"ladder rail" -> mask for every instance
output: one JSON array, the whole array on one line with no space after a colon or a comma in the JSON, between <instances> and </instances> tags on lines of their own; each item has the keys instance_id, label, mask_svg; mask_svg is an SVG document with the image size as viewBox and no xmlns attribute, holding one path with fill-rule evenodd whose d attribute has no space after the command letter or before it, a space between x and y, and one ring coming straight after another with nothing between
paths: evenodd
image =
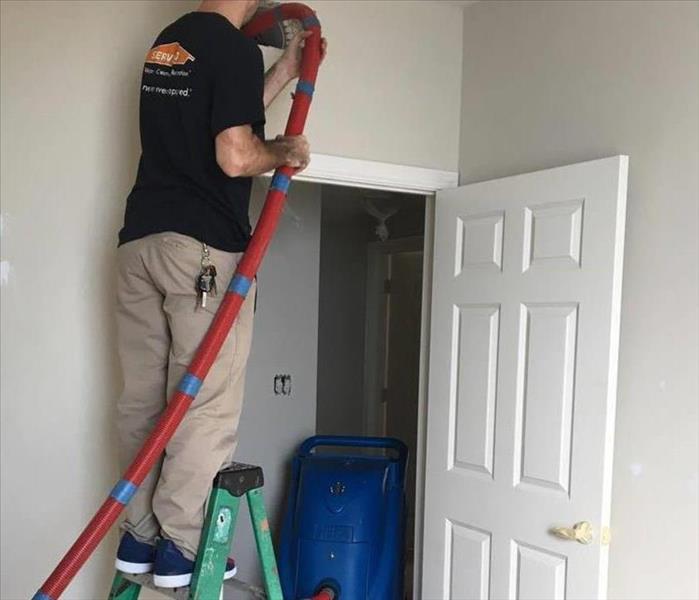
<instances>
[{"instance_id":1,"label":"ladder rail","mask_svg":"<svg viewBox=\"0 0 699 600\"><path fill-rule=\"evenodd\" d=\"M216 477L209 499L200 543L190 586L168 589L154 586L152 575L129 575L116 571L108 600L137 600L143 586L162 592L175 600L217 600L221 593L224 573L234 536L241 498L246 497L257 549L257 553L261 563L265 591L238 580L238 587L244 589L251 597L269 600L283 600L282 592L271 534L262 491L263 479L262 470L255 466L235 463Z\"/></svg>"},{"instance_id":2,"label":"ladder rail","mask_svg":"<svg viewBox=\"0 0 699 600\"><path fill-rule=\"evenodd\" d=\"M283 600L283 596L280 581L269 524L264 505L262 489L258 488L247 493L248 505L258 553L262 566L266 595L269 600Z\"/></svg>"}]
</instances>

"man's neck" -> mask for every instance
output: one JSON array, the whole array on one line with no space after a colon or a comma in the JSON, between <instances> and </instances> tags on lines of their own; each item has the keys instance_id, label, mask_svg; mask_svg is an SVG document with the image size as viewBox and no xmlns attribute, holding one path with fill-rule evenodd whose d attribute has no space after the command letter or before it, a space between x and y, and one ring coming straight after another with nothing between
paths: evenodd
<instances>
[{"instance_id":1,"label":"man's neck","mask_svg":"<svg viewBox=\"0 0 699 600\"><path fill-rule=\"evenodd\" d=\"M198 11L203 12L212 12L220 14L226 18L237 28L241 29L245 15L245 7L240 3L228 0L203 0L199 6Z\"/></svg>"}]
</instances>

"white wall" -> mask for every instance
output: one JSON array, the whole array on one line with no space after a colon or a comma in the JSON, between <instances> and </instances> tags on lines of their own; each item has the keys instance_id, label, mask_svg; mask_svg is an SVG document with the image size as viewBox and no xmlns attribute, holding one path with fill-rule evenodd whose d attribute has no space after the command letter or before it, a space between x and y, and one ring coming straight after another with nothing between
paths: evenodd
<instances>
[{"instance_id":1,"label":"white wall","mask_svg":"<svg viewBox=\"0 0 699 600\"><path fill-rule=\"evenodd\" d=\"M465 9L460 172L465 183L623 153L631 156L623 297L609 594L611 599L699 598L697 575L699 530L697 497L698 445L697 330L699 254L697 166L699 162L698 123L699 29L697 2L482 2Z\"/></svg>"},{"instance_id":2,"label":"white wall","mask_svg":"<svg viewBox=\"0 0 699 600\"><path fill-rule=\"evenodd\" d=\"M447 2L399 0L311 0L306 3L317 11L329 43L329 53L319 75L312 111L306 129L314 152L456 171L458 159L458 132L460 97L462 30L461 9ZM282 132L288 105L285 99L270 115L270 132Z\"/></svg>"},{"instance_id":3,"label":"white wall","mask_svg":"<svg viewBox=\"0 0 699 600\"><path fill-rule=\"evenodd\" d=\"M1 257L8 272L1 288L1 363L1 570L0 597L15 600L32 596L104 498L117 477L113 403L120 390L120 374L114 346L115 329L112 314L116 241L126 195L133 180L138 154L137 106L140 64L157 24L174 18L180 6L161 2L124 3L62 2L1 2L0 6L1 166L0 178L3 222ZM110 578L116 537L112 533L64 597L90 600L106 590Z\"/></svg>"},{"instance_id":4,"label":"white wall","mask_svg":"<svg viewBox=\"0 0 699 600\"><path fill-rule=\"evenodd\" d=\"M2 229L0 257L8 271L2 278L1 471L1 599L30 598L106 496L119 474L116 466L113 405L122 385L115 350L113 313L116 237L138 157L137 100L143 54L159 29L189 7L184 2L1 2L1 24ZM289 205L296 219L286 213L261 273L256 331L248 373L246 407L243 414L238 459L261 464L266 469L268 506L279 509L288 456L298 442L315 430L317 287L320 205L319 188L294 183ZM63 597L90 600L105 596L111 578L116 537L112 532ZM247 515L243 511L236 550L244 577L257 568ZM291 372L294 384L293 397L274 397L271 380L276 372ZM253 213L260 207L264 184L255 186Z\"/></svg>"}]
</instances>

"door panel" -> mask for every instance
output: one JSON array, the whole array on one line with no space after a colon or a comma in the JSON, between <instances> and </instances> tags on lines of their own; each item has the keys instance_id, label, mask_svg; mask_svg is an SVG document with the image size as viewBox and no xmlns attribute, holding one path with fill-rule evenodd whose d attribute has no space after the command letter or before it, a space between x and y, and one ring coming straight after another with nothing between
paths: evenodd
<instances>
[{"instance_id":1,"label":"door panel","mask_svg":"<svg viewBox=\"0 0 699 600\"><path fill-rule=\"evenodd\" d=\"M450 590L452 597L477 598L481 600L487 600L488 596L490 563L490 535L485 532L462 525L454 522L448 521L447 537L449 545L449 559L448 557Z\"/></svg>"},{"instance_id":2,"label":"door panel","mask_svg":"<svg viewBox=\"0 0 699 600\"><path fill-rule=\"evenodd\" d=\"M499 309L498 305L463 305L454 307L454 339L456 343L452 359L456 376L453 394L456 412L449 438L454 440L453 468L473 470L493 476L495 398L497 365Z\"/></svg>"},{"instance_id":3,"label":"door panel","mask_svg":"<svg viewBox=\"0 0 699 600\"><path fill-rule=\"evenodd\" d=\"M514 571L511 576L512 585L510 592L510 600L540 600L544 599L559 600L566 598L565 592L566 584L566 557L541 549L514 542L512 542L512 552L511 563Z\"/></svg>"},{"instance_id":4,"label":"door panel","mask_svg":"<svg viewBox=\"0 0 699 600\"><path fill-rule=\"evenodd\" d=\"M627 157L616 157L461 187L438 193L436 205L428 404L422 599L427 600L484 598L589 600L606 596L607 551L599 532L609 524L611 472L627 166ZM552 527L571 527L582 520L591 522L594 532L592 543L585 545L552 535Z\"/></svg>"},{"instance_id":5,"label":"door panel","mask_svg":"<svg viewBox=\"0 0 699 600\"><path fill-rule=\"evenodd\" d=\"M522 482L568 492L570 476L570 450L577 325L577 304L563 304L546 305L522 305L520 313L520 344L517 362L519 367L515 429L516 484Z\"/></svg>"}]
</instances>

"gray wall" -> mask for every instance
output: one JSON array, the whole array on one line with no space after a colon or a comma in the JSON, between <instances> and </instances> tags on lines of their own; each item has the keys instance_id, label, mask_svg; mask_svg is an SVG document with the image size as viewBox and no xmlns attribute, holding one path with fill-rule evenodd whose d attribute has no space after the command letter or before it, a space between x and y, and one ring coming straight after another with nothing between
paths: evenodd
<instances>
[{"instance_id":1,"label":"gray wall","mask_svg":"<svg viewBox=\"0 0 699 600\"><path fill-rule=\"evenodd\" d=\"M697 574L699 530L697 520L698 422L697 353L699 252L697 167L699 160L698 123L699 30L697 2L482 2L465 9L460 174L466 183L622 153L631 156L624 277L609 591L612 599L698 598Z\"/></svg>"},{"instance_id":2,"label":"gray wall","mask_svg":"<svg viewBox=\"0 0 699 600\"><path fill-rule=\"evenodd\" d=\"M318 320L318 287L320 236L320 185L293 183L287 205L276 234L258 276L258 295L253 344L247 370L245 404L241 420L237 461L262 465L265 475L265 497L272 528L276 532L283 510L291 456L302 440L315 433ZM247 581L258 580L259 564L249 520L244 509L237 529L234 550L241 578ZM273 377L284 372L292 376L292 392L290 396L274 395ZM262 205L269 180L257 180L254 187L252 213L257 216Z\"/></svg>"},{"instance_id":3,"label":"gray wall","mask_svg":"<svg viewBox=\"0 0 699 600\"><path fill-rule=\"evenodd\" d=\"M343 435L361 435L363 431L363 390L365 309L367 257L366 244L371 239L372 219L361 210L361 191L347 188L323 187L322 195L318 361L317 388L317 430L320 434Z\"/></svg>"},{"instance_id":4,"label":"gray wall","mask_svg":"<svg viewBox=\"0 0 699 600\"><path fill-rule=\"evenodd\" d=\"M360 435L365 431L363 417L365 330L366 312L367 244L377 240L374 230L376 222L363 208L364 191L358 189L324 186L322 192L319 320L317 397L317 431L323 434ZM387 223L391 239L422 235L424 230L424 197L380 193L376 201L383 211L387 205L401 208Z\"/></svg>"}]
</instances>

